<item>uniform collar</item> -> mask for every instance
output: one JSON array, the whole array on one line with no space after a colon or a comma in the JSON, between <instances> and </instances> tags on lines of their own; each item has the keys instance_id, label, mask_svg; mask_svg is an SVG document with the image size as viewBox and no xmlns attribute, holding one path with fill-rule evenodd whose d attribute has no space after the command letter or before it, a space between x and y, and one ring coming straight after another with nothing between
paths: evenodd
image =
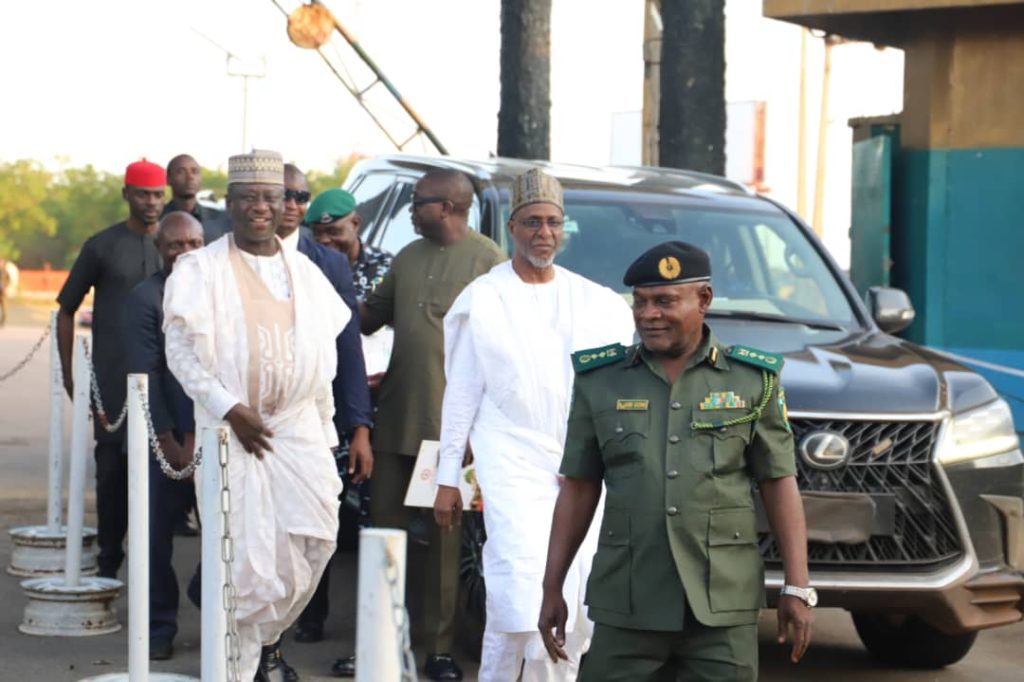
<instances>
[{"instance_id":1,"label":"uniform collar","mask_svg":"<svg viewBox=\"0 0 1024 682\"><path fill-rule=\"evenodd\" d=\"M702 341L688 363L684 371L688 370L704 362L713 367L720 370L729 369L725 349L718 340L708 325L704 323ZM660 366L654 362L649 353L640 342L631 348L627 366L633 367L642 363L657 373Z\"/></svg>"}]
</instances>

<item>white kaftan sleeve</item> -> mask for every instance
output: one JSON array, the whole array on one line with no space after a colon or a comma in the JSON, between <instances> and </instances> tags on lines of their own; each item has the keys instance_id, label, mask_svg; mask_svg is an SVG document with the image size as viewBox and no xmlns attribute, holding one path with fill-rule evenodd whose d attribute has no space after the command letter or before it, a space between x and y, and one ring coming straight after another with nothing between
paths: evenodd
<instances>
[{"instance_id":1,"label":"white kaftan sleeve","mask_svg":"<svg viewBox=\"0 0 1024 682\"><path fill-rule=\"evenodd\" d=\"M174 269L166 284L164 298L164 317L165 347L168 366L190 398L218 419L222 419L234 405L243 401L229 392L215 375L206 370L200 356L199 343L203 340L212 345L214 325L211 284L204 275L198 259L189 253L177 258Z\"/></svg>"},{"instance_id":2,"label":"white kaftan sleeve","mask_svg":"<svg viewBox=\"0 0 1024 682\"><path fill-rule=\"evenodd\" d=\"M336 428L333 421L335 410L334 398L331 384L321 382L321 386L315 398L316 405L321 421L323 431L328 447L334 448L339 445L339 440Z\"/></svg>"},{"instance_id":3,"label":"white kaftan sleeve","mask_svg":"<svg viewBox=\"0 0 1024 682\"><path fill-rule=\"evenodd\" d=\"M446 360L447 382L443 398L439 461L436 481L440 485L458 487L464 457L471 429L483 397L485 385L467 316L462 316L458 324L451 324L446 320L445 328L446 338ZM457 329L457 334L448 334Z\"/></svg>"}]
</instances>

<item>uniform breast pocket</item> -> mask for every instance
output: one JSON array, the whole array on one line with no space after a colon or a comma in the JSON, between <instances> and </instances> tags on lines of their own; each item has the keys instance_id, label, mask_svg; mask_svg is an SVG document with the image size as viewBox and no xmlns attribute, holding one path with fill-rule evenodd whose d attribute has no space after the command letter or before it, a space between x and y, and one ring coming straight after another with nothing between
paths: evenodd
<instances>
[{"instance_id":1,"label":"uniform breast pocket","mask_svg":"<svg viewBox=\"0 0 1024 682\"><path fill-rule=\"evenodd\" d=\"M703 473L713 473L717 475L724 475L742 470L746 466L745 451L751 440L752 423L745 423L711 429L701 429L696 432L697 450L690 459L695 468ZM746 411L738 410L726 410L715 412L699 412L694 410L694 422L722 422L746 415Z\"/></svg>"},{"instance_id":2,"label":"uniform breast pocket","mask_svg":"<svg viewBox=\"0 0 1024 682\"><path fill-rule=\"evenodd\" d=\"M641 466L644 448L649 434L649 413L645 411L608 411L595 416L595 428L603 459L606 479L610 481L620 480L633 476Z\"/></svg>"}]
</instances>

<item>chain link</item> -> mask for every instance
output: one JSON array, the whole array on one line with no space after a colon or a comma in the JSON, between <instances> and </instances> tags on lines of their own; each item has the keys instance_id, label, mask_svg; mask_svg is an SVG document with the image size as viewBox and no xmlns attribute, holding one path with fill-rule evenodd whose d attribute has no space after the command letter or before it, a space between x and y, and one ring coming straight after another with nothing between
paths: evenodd
<instances>
[{"instance_id":1,"label":"chain link","mask_svg":"<svg viewBox=\"0 0 1024 682\"><path fill-rule=\"evenodd\" d=\"M148 435L148 439L162 472L166 477L178 481L186 479L194 474L195 469L202 463L203 453L201 446L194 454L193 460L181 470L175 470L166 457L161 446L153 424L147 393L137 386L140 395L142 410L145 419Z\"/></svg>"},{"instance_id":2,"label":"chain link","mask_svg":"<svg viewBox=\"0 0 1024 682\"><path fill-rule=\"evenodd\" d=\"M91 356L89 339L85 337L84 351L89 370L92 397L98 420L103 429L110 433L116 432L122 425L127 415L127 399L125 402L118 417L112 425L109 420L103 404Z\"/></svg>"},{"instance_id":3,"label":"chain link","mask_svg":"<svg viewBox=\"0 0 1024 682\"><path fill-rule=\"evenodd\" d=\"M412 651L408 611L404 605L402 594L398 582L399 568L390 550L385 548L386 563L383 568L390 590L392 618L398 634L398 653L401 664L401 682L418 682L415 657Z\"/></svg>"},{"instance_id":4,"label":"chain link","mask_svg":"<svg viewBox=\"0 0 1024 682\"><path fill-rule=\"evenodd\" d=\"M48 325L27 355L11 369L0 375L0 383L3 383L15 375L29 363L42 346L45 341L49 336L51 332L50 326Z\"/></svg>"},{"instance_id":5,"label":"chain link","mask_svg":"<svg viewBox=\"0 0 1024 682\"><path fill-rule=\"evenodd\" d=\"M230 529L231 494L229 482L228 461L228 440L226 431L219 431L218 458L221 477L221 500L220 498L222 520L221 553L225 576L222 591L222 597L227 623L227 631L225 635L225 648L227 676L227 682L241 682L239 666L241 655L236 616L237 606L237 592L233 583L232 566L234 559L234 547Z\"/></svg>"}]
</instances>

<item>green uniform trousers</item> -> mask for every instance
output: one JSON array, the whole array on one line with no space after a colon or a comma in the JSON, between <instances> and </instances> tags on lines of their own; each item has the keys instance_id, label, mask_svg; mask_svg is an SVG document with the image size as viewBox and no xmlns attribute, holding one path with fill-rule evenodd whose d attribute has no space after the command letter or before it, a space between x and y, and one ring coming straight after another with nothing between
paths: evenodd
<instances>
[{"instance_id":1,"label":"green uniform trousers","mask_svg":"<svg viewBox=\"0 0 1024 682\"><path fill-rule=\"evenodd\" d=\"M726 627L706 627L687 616L684 631L659 631L626 629L597 623L590 648L584 660L579 682L756 682L758 667L757 624Z\"/></svg>"},{"instance_id":2,"label":"green uniform trousers","mask_svg":"<svg viewBox=\"0 0 1024 682\"><path fill-rule=\"evenodd\" d=\"M461 534L458 529L450 532L442 531L433 520L433 510L406 507L403 502L417 458L400 454L375 452L370 507L371 522L374 527L405 529L408 533L406 600L411 616L414 642L425 647L429 653L448 653L452 651L459 587L459 568L461 549Z\"/></svg>"}]
</instances>

